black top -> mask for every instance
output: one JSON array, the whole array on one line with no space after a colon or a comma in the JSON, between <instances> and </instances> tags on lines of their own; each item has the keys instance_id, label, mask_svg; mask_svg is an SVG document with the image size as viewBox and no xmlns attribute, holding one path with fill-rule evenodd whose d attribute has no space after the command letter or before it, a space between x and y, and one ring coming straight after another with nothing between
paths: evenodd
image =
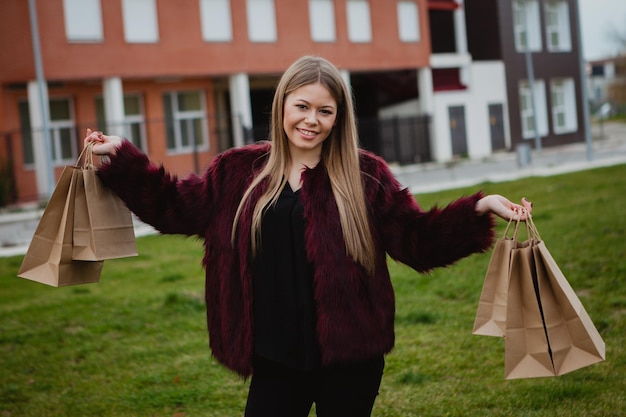
<instances>
[{"instance_id":1,"label":"black top","mask_svg":"<svg viewBox=\"0 0 626 417\"><path fill-rule=\"evenodd\" d=\"M313 270L306 257L304 237L305 223L303 216L303 208L300 198L300 190L294 192L287 182L275 206L268 208L263 215L261 230L261 246L254 262L254 323L255 351L257 355L297 369L308 370L318 367L320 363L319 350L315 333L315 306L313 292Z\"/></svg>"}]
</instances>

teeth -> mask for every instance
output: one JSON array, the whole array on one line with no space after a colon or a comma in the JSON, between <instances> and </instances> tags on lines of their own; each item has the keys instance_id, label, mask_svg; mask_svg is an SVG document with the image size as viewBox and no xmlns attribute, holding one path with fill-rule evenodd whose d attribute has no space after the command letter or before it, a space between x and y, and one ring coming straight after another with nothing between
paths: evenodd
<instances>
[{"instance_id":1,"label":"teeth","mask_svg":"<svg viewBox=\"0 0 626 417\"><path fill-rule=\"evenodd\" d=\"M317 132L301 129L300 128L300 132L306 135L315 135L316 133Z\"/></svg>"}]
</instances>

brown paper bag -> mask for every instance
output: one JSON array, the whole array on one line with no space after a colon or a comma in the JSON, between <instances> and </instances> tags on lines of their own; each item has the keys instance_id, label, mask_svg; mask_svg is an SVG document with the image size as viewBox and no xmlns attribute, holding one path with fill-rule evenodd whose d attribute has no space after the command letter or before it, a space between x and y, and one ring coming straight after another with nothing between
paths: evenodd
<instances>
[{"instance_id":1,"label":"brown paper bag","mask_svg":"<svg viewBox=\"0 0 626 417\"><path fill-rule=\"evenodd\" d=\"M77 179L77 171L72 167L65 167L40 220L17 276L56 287L61 286L98 282L103 266L103 262L72 261L72 247L74 204L74 195Z\"/></svg>"},{"instance_id":2,"label":"brown paper bag","mask_svg":"<svg viewBox=\"0 0 626 417\"><path fill-rule=\"evenodd\" d=\"M543 320L539 295L537 291L537 279L532 248L534 241L529 240L529 244L522 247L513 249L511 255L511 266L507 302L507 316L505 332L505 378L509 379L552 376L554 372L548 339Z\"/></svg>"},{"instance_id":3,"label":"brown paper bag","mask_svg":"<svg viewBox=\"0 0 626 417\"><path fill-rule=\"evenodd\" d=\"M122 201L109 189L103 185L97 175L90 146L89 145L84 149L85 157L85 163L77 168L78 179L76 187L76 196L74 216L73 239L73 259L91 261L137 256L137 250L133 223L131 213Z\"/></svg>"},{"instance_id":4,"label":"brown paper bag","mask_svg":"<svg viewBox=\"0 0 626 417\"><path fill-rule=\"evenodd\" d=\"M554 367L555 375L561 375L605 360L605 344L579 299L564 275L554 260L543 241L539 241L532 247L539 285L539 293L542 303L545 325Z\"/></svg>"},{"instance_id":5,"label":"brown paper bag","mask_svg":"<svg viewBox=\"0 0 626 417\"><path fill-rule=\"evenodd\" d=\"M507 379L538 377L560 375L605 360L605 345L581 303L541 239L531 218L527 222L530 246L513 249L511 263L511 270L507 303L507 317L505 339L505 375Z\"/></svg>"},{"instance_id":6,"label":"brown paper bag","mask_svg":"<svg viewBox=\"0 0 626 417\"><path fill-rule=\"evenodd\" d=\"M506 324L507 304L511 255L513 249L525 244L517 241L517 236L519 221L515 223L515 227L513 237L507 237L512 221L509 221L502 238L498 239L495 244L485 277L475 319L473 330L473 334L478 335L504 337Z\"/></svg>"}]
</instances>

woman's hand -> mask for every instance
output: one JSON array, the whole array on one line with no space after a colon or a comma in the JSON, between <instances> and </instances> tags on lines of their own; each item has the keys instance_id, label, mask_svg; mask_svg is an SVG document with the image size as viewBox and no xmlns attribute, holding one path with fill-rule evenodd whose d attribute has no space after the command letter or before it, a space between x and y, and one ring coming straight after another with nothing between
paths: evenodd
<instances>
[{"instance_id":1,"label":"woman's hand","mask_svg":"<svg viewBox=\"0 0 626 417\"><path fill-rule=\"evenodd\" d=\"M121 145L123 141L122 137L116 136L108 136L103 134L102 132L96 131L95 132L90 129L87 129L87 133L84 139L84 146L86 146L93 141L92 153L99 155L115 155L118 149Z\"/></svg>"},{"instance_id":2,"label":"woman's hand","mask_svg":"<svg viewBox=\"0 0 626 417\"><path fill-rule=\"evenodd\" d=\"M529 216L532 211L532 203L525 198L522 198L522 204L516 204L501 195L488 195L479 200L476 204L476 211L479 215L483 215L487 213L492 213L502 218L507 221L512 220L518 220L525 221Z\"/></svg>"}]
</instances>

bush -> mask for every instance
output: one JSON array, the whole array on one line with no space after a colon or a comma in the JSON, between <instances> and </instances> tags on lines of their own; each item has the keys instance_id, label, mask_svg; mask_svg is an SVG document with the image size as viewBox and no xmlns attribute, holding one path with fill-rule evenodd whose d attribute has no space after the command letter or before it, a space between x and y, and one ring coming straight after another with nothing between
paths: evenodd
<instances>
[{"instance_id":1,"label":"bush","mask_svg":"<svg viewBox=\"0 0 626 417\"><path fill-rule=\"evenodd\" d=\"M7 161L0 158L0 207L4 207L9 204L15 202L17 199L17 194L15 184L15 180L13 172L13 165L11 161Z\"/></svg>"}]
</instances>

